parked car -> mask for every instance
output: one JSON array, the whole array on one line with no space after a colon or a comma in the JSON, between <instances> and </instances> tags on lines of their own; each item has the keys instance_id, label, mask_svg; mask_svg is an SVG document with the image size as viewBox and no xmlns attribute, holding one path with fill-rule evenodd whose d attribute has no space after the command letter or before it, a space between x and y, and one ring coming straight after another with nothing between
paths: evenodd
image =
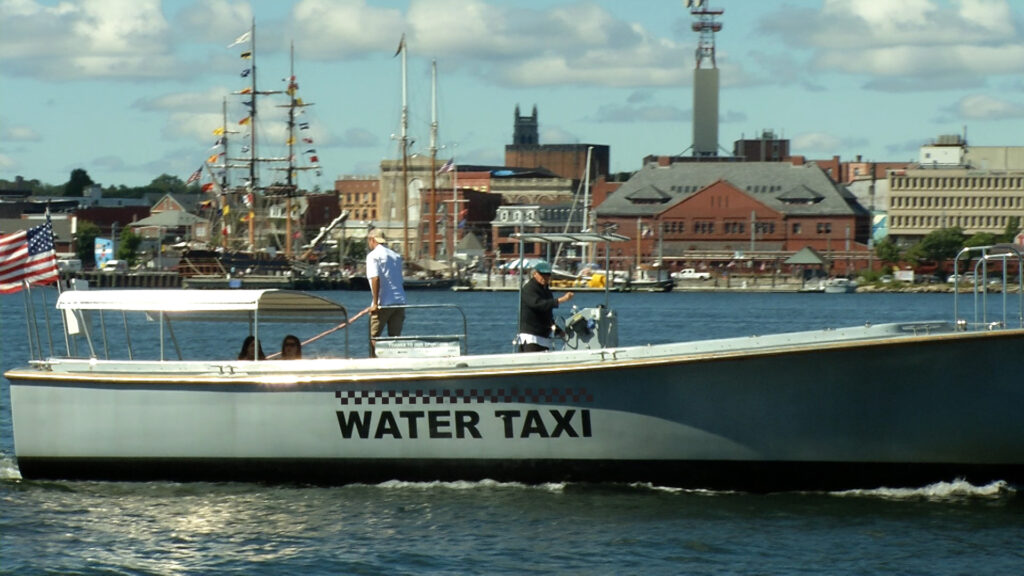
<instances>
[{"instance_id":1,"label":"parked car","mask_svg":"<svg viewBox=\"0 0 1024 576\"><path fill-rule=\"evenodd\" d=\"M699 272L693 268L685 268L677 272L671 274L672 279L691 280L709 280L712 275L708 272Z\"/></svg>"},{"instance_id":2,"label":"parked car","mask_svg":"<svg viewBox=\"0 0 1024 576\"><path fill-rule=\"evenodd\" d=\"M101 269L104 273L127 273L127 262L123 260L109 260L104 263Z\"/></svg>"},{"instance_id":3,"label":"parked car","mask_svg":"<svg viewBox=\"0 0 1024 576\"><path fill-rule=\"evenodd\" d=\"M81 260L76 258L70 259L62 259L57 259L57 267L60 272L72 273L81 272L82 270L82 264Z\"/></svg>"}]
</instances>

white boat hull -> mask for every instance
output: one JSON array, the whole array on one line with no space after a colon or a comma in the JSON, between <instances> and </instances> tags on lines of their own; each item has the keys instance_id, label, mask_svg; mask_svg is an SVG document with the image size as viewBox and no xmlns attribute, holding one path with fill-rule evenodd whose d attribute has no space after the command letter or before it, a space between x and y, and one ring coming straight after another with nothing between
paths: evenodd
<instances>
[{"instance_id":1,"label":"white boat hull","mask_svg":"<svg viewBox=\"0 0 1024 576\"><path fill-rule=\"evenodd\" d=\"M595 351L421 359L308 360L289 362L121 362L52 360L44 369L28 368L9 371L17 462L25 478L293 480L330 483L449 479L650 482L662 485L755 490L822 489L888 485L915 485L961 477L976 483L1001 480L1024 484L1024 380L1017 360L1024 351L1024 330L965 333L937 323L882 326Z\"/></svg>"}]
</instances>

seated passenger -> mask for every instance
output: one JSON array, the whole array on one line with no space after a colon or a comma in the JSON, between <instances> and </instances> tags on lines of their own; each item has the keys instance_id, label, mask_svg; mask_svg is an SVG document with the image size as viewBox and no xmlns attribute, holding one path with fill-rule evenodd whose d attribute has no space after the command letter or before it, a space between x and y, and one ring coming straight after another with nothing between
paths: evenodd
<instances>
[{"instance_id":1,"label":"seated passenger","mask_svg":"<svg viewBox=\"0 0 1024 576\"><path fill-rule=\"evenodd\" d=\"M297 359L302 359L301 342L296 336L290 334L285 336L282 342L281 353L280 358L284 360Z\"/></svg>"},{"instance_id":2,"label":"seated passenger","mask_svg":"<svg viewBox=\"0 0 1024 576\"><path fill-rule=\"evenodd\" d=\"M245 338L245 339L238 357L239 360L256 360L256 350L258 350L258 358L265 361L266 357L259 342L257 342L254 336L250 335Z\"/></svg>"}]
</instances>

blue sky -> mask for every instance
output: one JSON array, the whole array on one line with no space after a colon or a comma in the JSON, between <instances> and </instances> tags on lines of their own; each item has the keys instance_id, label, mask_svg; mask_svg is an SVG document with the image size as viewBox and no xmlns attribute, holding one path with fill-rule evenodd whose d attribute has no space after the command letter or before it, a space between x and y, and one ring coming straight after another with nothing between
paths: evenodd
<instances>
[{"instance_id":1,"label":"blue sky","mask_svg":"<svg viewBox=\"0 0 1024 576\"><path fill-rule=\"evenodd\" d=\"M20 176L63 184L73 168L83 168L101 185L144 185L163 172L186 178L209 156L224 98L247 85L238 73L248 64L230 44L256 20L256 61L261 90L281 89L288 72L288 44L294 41L300 98L312 103L303 117L324 173L303 180L303 186L329 188L339 175L377 173L380 160L396 157L401 105L399 59L392 57L403 32L408 42L410 127L414 153L429 153L430 59L438 62L440 158L455 156L458 163L501 164L512 135L514 106L539 109L541 143L594 143L611 145L612 171L637 170L645 154L679 154L691 146L692 74L697 36L681 0L556 0L254 0L3 0L0 4L0 178ZM917 147L941 134L966 132L971 145L1024 146L1024 2L1009 0L710 0L711 7L725 10L717 40L717 60L721 73L719 144L728 149L734 140L771 130L791 140L791 152L809 157L898 161L917 159ZM257 129L281 142L279 110L267 108ZM231 126L246 114L237 96L229 96L228 115Z\"/></svg>"}]
</instances>

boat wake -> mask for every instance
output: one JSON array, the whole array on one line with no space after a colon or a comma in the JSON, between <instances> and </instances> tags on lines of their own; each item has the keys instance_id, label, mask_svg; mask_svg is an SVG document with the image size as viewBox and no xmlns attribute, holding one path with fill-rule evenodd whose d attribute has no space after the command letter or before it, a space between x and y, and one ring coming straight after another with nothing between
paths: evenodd
<instances>
[{"instance_id":1,"label":"boat wake","mask_svg":"<svg viewBox=\"0 0 1024 576\"><path fill-rule=\"evenodd\" d=\"M829 494L841 497L861 497L880 498L890 500L920 500L943 501L960 500L974 498L996 499L1016 494L1018 490L1004 481L997 481L981 486L976 486L961 478L951 482L941 482L917 488L890 488L884 487L873 489L863 489L833 492Z\"/></svg>"},{"instance_id":2,"label":"boat wake","mask_svg":"<svg viewBox=\"0 0 1024 576\"><path fill-rule=\"evenodd\" d=\"M439 489L454 490L501 489L527 489L551 492L563 492L568 484L564 483L547 483L534 485L515 482L503 482L486 479L478 481L441 481L419 482L393 480L379 483L371 486L382 489L399 489L406 490L410 489L429 490Z\"/></svg>"},{"instance_id":3,"label":"boat wake","mask_svg":"<svg viewBox=\"0 0 1024 576\"><path fill-rule=\"evenodd\" d=\"M0 481L17 481L22 479L19 468L18 467L15 458L4 453L0 452Z\"/></svg>"}]
</instances>

